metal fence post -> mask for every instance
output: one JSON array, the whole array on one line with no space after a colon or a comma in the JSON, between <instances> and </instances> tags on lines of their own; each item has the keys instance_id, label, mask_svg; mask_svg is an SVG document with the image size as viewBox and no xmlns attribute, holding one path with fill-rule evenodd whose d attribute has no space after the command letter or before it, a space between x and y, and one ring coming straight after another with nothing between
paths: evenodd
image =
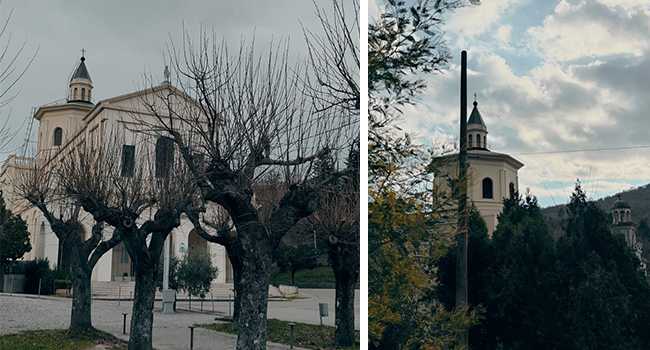
<instances>
[{"instance_id":1,"label":"metal fence post","mask_svg":"<svg viewBox=\"0 0 650 350\"><path fill-rule=\"evenodd\" d=\"M123 334L126 334L126 323L127 313L122 313L123 317Z\"/></svg>"},{"instance_id":2,"label":"metal fence post","mask_svg":"<svg viewBox=\"0 0 650 350\"><path fill-rule=\"evenodd\" d=\"M294 327L296 324L292 322L289 323L290 331L290 349L293 349L294 347Z\"/></svg>"},{"instance_id":3,"label":"metal fence post","mask_svg":"<svg viewBox=\"0 0 650 350\"><path fill-rule=\"evenodd\" d=\"M193 350L194 341L193 336L194 338L194 326L189 326L190 330L190 350Z\"/></svg>"}]
</instances>

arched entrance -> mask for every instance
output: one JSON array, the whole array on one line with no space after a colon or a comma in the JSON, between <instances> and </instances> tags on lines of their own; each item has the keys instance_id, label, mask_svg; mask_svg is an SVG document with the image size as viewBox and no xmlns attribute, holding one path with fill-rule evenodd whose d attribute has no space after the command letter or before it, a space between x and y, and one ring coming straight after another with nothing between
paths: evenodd
<instances>
[{"instance_id":1,"label":"arched entrance","mask_svg":"<svg viewBox=\"0 0 650 350\"><path fill-rule=\"evenodd\" d=\"M114 281L132 280L134 273L133 268L130 257L123 243L121 243L113 248L112 257L111 275L111 279Z\"/></svg>"}]
</instances>

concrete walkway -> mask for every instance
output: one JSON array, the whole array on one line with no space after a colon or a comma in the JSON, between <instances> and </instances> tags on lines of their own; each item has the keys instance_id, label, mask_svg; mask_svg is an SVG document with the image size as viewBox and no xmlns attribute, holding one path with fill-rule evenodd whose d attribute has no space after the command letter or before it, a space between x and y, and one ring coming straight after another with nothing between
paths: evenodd
<instances>
[{"instance_id":1,"label":"concrete walkway","mask_svg":"<svg viewBox=\"0 0 650 350\"><path fill-rule=\"evenodd\" d=\"M63 329L69 326L71 300L66 298L0 294L0 335L15 333L25 330L46 329ZM225 315L228 313L228 304L223 302L214 304L215 313L211 314L183 311L170 315L159 313L160 306L157 302L154 317L154 347L159 350L168 350L189 349L190 325L214 322L215 314ZM334 325L333 294L327 290L303 290L304 298L286 302L269 302L269 318L315 324L319 324L318 311L318 302L329 302L331 318L324 319L324 323ZM122 335L123 318L122 313L127 313L127 334L129 329L131 302L97 301L93 302L93 321L96 328L109 332L122 339L128 340L128 335ZM210 349L233 349L236 338L230 335L199 328L194 329L194 350ZM268 349L288 349L288 346L269 343ZM213 311L211 303L203 303L204 311ZM356 323L358 330L358 296L357 294ZM200 306L200 302L192 302L193 309ZM186 309L187 305L178 305Z\"/></svg>"}]
</instances>

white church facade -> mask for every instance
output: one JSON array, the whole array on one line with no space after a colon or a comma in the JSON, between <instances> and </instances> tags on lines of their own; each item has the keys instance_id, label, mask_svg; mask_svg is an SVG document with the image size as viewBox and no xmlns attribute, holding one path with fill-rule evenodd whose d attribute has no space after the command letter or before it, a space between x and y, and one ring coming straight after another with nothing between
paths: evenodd
<instances>
[{"instance_id":1,"label":"white church facade","mask_svg":"<svg viewBox=\"0 0 650 350\"><path fill-rule=\"evenodd\" d=\"M142 106L143 96L156 93L164 89L175 89L167 80L157 86L113 97L93 103L93 83L85 63L85 58L82 56L68 84L68 95L64 100L44 105L38 108L33 117L38 124L37 135L37 150L33 158L10 155L0 169L0 186L8 208L23 218L27 224L30 235L32 250L23 257L24 261L47 257L52 268L59 265L65 257L62 251L58 240L39 210L27 205L12 193L16 176L25 171L30 171L30 164L47 156L49 161L55 161L69 154L85 140L94 140L107 143L106 136L107 131L121 128L124 138L123 150L134 146L138 137L128 125L133 124L140 118L150 117ZM218 269L218 276L214 283L232 283L232 269L224 247L205 241L197 235L187 217L183 217L180 226L172 232L169 238L170 255L179 258L194 251L200 250L209 253L213 263ZM92 277L92 281L130 281L133 277L132 263L124 247L120 244L104 255L95 267ZM93 222L88 214L81 217L85 230L89 236ZM109 240L111 234L110 228L105 228L104 237Z\"/></svg>"},{"instance_id":2,"label":"white church facade","mask_svg":"<svg viewBox=\"0 0 650 350\"><path fill-rule=\"evenodd\" d=\"M467 191L468 199L478 210L486 223L490 237L495 230L498 220L498 215L502 212L504 198L508 198L518 191L518 171L525 165L521 162L508 154L494 152L488 149L488 129L478 109L478 102L474 100L473 109L467 122L467 160L468 168ZM446 185L449 178L458 179L458 154L450 154L436 159L437 168L435 183L446 192L450 188Z\"/></svg>"}]
</instances>

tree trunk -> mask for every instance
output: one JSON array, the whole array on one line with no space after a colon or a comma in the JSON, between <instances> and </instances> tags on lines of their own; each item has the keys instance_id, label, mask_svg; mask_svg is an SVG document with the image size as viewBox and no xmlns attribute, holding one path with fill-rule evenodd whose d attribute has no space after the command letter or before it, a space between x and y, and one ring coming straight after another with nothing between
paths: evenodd
<instances>
[{"instance_id":1,"label":"tree trunk","mask_svg":"<svg viewBox=\"0 0 650 350\"><path fill-rule=\"evenodd\" d=\"M241 261L241 257L237 256L238 252L234 250L234 245L227 245L226 248L228 256L230 260L233 272L233 288L235 292L234 294L233 307L232 322L236 323L239 315L240 309L240 296L241 274L242 276L241 269L242 265Z\"/></svg>"},{"instance_id":2,"label":"tree trunk","mask_svg":"<svg viewBox=\"0 0 650 350\"><path fill-rule=\"evenodd\" d=\"M69 333L77 335L85 333L93 329L92 323L91 310L92 297L91 292L91 275L92 271L87 262L87 256L84 256L79 242L75 241L65 242L64 238L64 251L67 251L69 255L67 259L69 271L73 289L73 295ZM70 240L77 238L76 234L72 232Z\"/></svg>"},{"instance_id":3,"label":"tree trunk","mask_svg":"<svg viewBox=\"0 0 650 350\"><path fill-rule=\"evenodd\" d=\"M69 331L73 334L82 334L93 329L91 314L91 304L92 300L91 289L91 276L89 272L75 263L72 263L70 267L73 291L71 318Z\"/></svg>"},{"instance_id":4,"label":"tree trunk","mask_svg":"<svg viewBox=\"0 0 650 350\"><path fill-rule=\"evenodd\" d=\"M130 334L128 350L152 350L152 344L153 310L154 305L155 289L155 264L141 262L135 266L135 289L130 330Z\"/></svg>"},{"instance_id":5,"label":"tree trunk","mask_svg":"<svg viewBox=\"0 0 650 350\"><path fill-rule=\"evenodd\" d=\"M295 286L295 271L296 270L292 269L290 271L290 282L292 286Z\"/></svg>"},{"instance_id":6,"label":"tree trunk","mask_svg":"<svg viewBox=\"0 0 650 350\"><path fill-rule=\"evenodd\" d=\"M355 287L359 277L360 269L360 253L358 245L330 244L329 244L328 254L329 260L334 272L336 285L335 320L336 329L335 332L335 341L337 347L345 347L352 346L355 338L354 325L354 307Z\"/></svg>"},{"instance_id":7,"label":"tree trunk","mask_svg":"<svg viewBox=\"0 0 650 350\"><path fill-rule=\"evenodd\" d=\"M237 292L239 300L239 312L237 319L238 336L236 350L266 350L268 293L270 280L273 269L271 243L259 235L266 233L259 223L253 222L241 226L248 231L240 235L241 249L236 253L241 258L241 275Z\"/></svg>"},{"instance_id":8,"label":"tree trunk","mask_svg":"<svg viewBox=\"0 0 650 350\"><path fill-rule=\"evenodd\" d=\"M354 273L347 269L343 269L339 268L334 269L336 282L335 323L336 327L335 334L335 343L337 347L349 347L353 345L355 337L354 330L354 305L356 278Z\"/></svg>"}]
</instances>

